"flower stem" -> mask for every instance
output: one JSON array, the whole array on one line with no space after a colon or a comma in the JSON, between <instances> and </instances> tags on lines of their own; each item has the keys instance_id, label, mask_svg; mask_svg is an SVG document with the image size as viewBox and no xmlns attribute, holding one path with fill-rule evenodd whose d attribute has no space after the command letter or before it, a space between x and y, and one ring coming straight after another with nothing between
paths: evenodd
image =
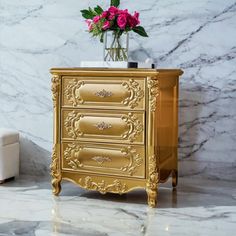
<instances>
[{"instance_id":1,"label":"flower stem","mask_svg":"<svg viewBox=\"0 0 236 236\"><path fill-rule=\"evenodd\" d=\"M127 61L127 49L122 47L121 42L120 43L122 33L118 31L119 32L113 31L112 33L113 39L109 47L105 47L106 52L107 51L104 58L105 62L106 60L119 61Z\"/></svg>"}]
</instances>

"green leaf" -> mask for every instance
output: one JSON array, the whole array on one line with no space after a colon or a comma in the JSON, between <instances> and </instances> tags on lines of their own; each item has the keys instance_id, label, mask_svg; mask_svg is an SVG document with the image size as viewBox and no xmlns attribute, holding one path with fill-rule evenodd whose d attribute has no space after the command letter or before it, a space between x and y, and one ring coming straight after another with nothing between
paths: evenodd
<instances>
[{"instance_id":1,"label":"green leaf","mask_svg":"<svg viewBox=\"0 0 236 236\"><path fill-rule=\"evenodd\" d=\"M120 0L111 0L111 6L119 7L120 3Z\"/></svg>"},{"instance_id":2,"label":"green leaf","mask_svg":"<svg viewBox=\"0 0 236 236\"><path fill-rule=\"evenodd\" d=\"M100 6L98 6L94 8L94 10L98 15L102 14L103 10Z\"/></svg>"},{"instance_id":3,"label":"green leaf","mask_svg":"<svg viewBox=\"0 0 236 236\"><path fill-rule=\"evenodd\" d=\"M90 10L91 14L94 14L94 12L92 8L90 6L89 8L89 12Z\"/></svg>"},{"instance_id":4,"label":"green leaf","mask_svg":"<svg viewBox=\"0 0 236 236\"><path fill-rule=\"evenodd\" d=\"M86 19L91 19L95 16L94 15L91 11L87 10L81 10L82 16Z\"/></svg>"},{"instance_id":5,"label":"green leaf","mask_svg":"<svg viewBox=\"0 0 236 236\"><path fill-rule=\"evenodd\" d=\"M133 28L133 31L141 36L145 37L149 37L148 36L145 30L142 26L135 26L137 27Z\"/></svg>"}]
</instances>

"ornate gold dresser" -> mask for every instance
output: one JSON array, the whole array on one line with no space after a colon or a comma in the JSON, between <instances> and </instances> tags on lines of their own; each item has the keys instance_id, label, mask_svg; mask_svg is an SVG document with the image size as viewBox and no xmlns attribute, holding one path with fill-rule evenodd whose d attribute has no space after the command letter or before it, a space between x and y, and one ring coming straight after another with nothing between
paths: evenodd
<instances>
[{"instance_id":1,"label":"ornate gold dresser","mask_svg":"<svg viewBox=\"0 0 236 236\"><path fill-rule=\"evenodd\" d=\"M54 140L51 169L53 193L57 196L61 189L61 180L68 180L88 190L96 190L103 194L109 192L122 194L137 188L145 188L148 196L148 204L153 208L156 204L158 184L164 182L172 175L172 185L176 188L178 175L177 161L178 121L178 85L179 77L183 72L178 70L130 69L55 68L51 70L54 113Z\"/></svg>"}]
</instances>

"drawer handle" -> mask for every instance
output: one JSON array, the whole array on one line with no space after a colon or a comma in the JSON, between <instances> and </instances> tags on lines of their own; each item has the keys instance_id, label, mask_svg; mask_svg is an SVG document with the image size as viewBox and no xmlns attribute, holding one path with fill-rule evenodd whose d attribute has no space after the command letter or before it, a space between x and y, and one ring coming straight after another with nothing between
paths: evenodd
<instances>
[{"instance_id":1,"label":"drawer handle","mask_svg":"<svg viewBox=\"0 0 236 236\"><path fill-rule=\"evenodd\" d=\"M112 92L108 91L107 92L104 88L103 90L96 92L95 95L102 98L109 97L110 97L114 94Z\"/></svg>"},{"instance_id":2,"label":"drawer handle","mask_svg":"<svg viewBox=\"0 0 236 236\"><path fill-rule=\"evenodd\" d=\"M108 124L104 122L99 122L101 123L98 123L94 126L100 130L103 130L111 128L113 126L110 124Z\"/></svg>"},{"instance_id":3,"label":"drawer handle","mask_svg":"<svg viewBox=\"0 0 236 236\"><path fill-rule=\"evenodd\" d=\"M96 156L92 158L91 159L95 161L99 164L101 165L105 162L111 162L111 158L107 157L100 156Z\"/></svg>"}]
</instances>

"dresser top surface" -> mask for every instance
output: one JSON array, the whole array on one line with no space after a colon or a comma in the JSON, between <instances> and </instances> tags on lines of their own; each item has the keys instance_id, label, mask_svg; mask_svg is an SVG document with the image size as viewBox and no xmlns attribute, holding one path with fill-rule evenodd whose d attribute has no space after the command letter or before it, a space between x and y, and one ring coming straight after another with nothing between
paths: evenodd
<instances>
[{"instance_id":1,"label":"dresser top surface","mask_svg":"<svg viewBox=\"0 0 236 236\"><path fill-rule=\"evenodd\" d=\"M53 74L66 75L71 75L75 74L88 75L96 74L103 75L116 75L135 76L133 75L142 76L149 76L166 75L179 76L183 74L183 71L180 69L139 69L129 68L125 69L121 68L116 69L114 68L85 68L77 67L79 68L74 67L76 68L52 68L49 72Z\"/></svg>"}]
</instances>

